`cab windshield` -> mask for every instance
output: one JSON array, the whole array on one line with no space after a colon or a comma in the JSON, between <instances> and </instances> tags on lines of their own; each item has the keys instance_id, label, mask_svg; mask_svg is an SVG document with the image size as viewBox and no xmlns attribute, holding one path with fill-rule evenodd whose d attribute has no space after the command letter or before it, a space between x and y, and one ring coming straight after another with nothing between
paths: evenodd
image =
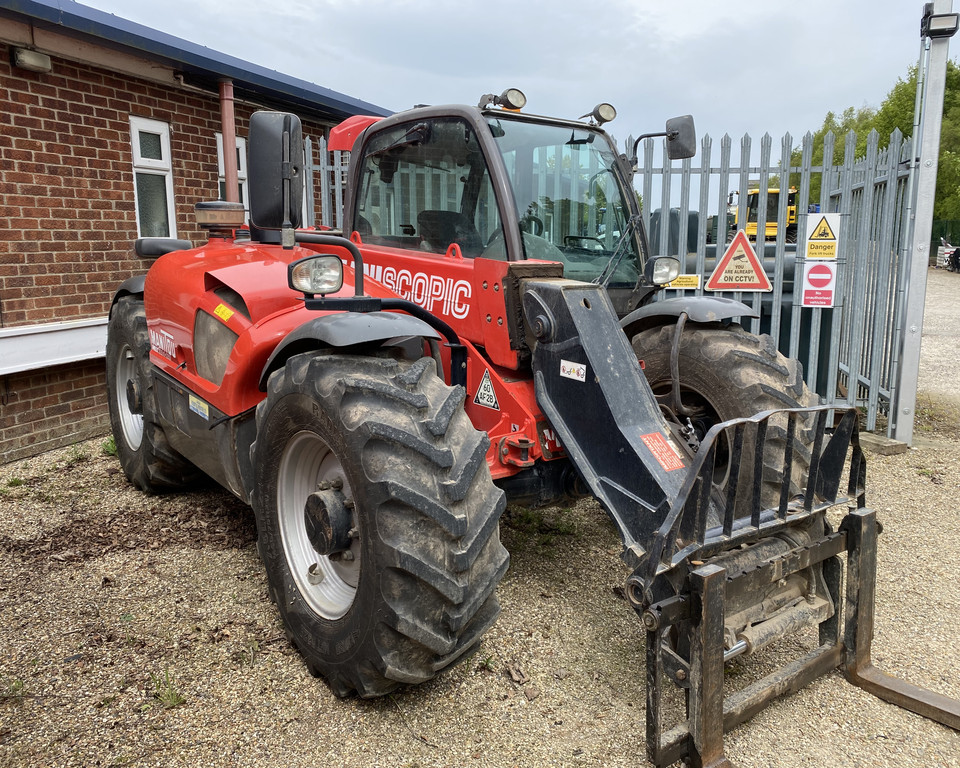
<instances>
[{"instance_id":1,"label":"cab windshield","mask_svg":"<svg viewBox=\"0 0 960 768\"><path fill-rule=\"evenodd\" d=\"M636 285L642 267L639 252L638 222L631 218L631 208L625 197L625 191L615 170L616 155L603 134L586 128L539 124L497 116L487 121L501 154L514 195L526 258L562 261L566 277L583 281L595 281L623 287Z\"/></svg>"}]
</instances>

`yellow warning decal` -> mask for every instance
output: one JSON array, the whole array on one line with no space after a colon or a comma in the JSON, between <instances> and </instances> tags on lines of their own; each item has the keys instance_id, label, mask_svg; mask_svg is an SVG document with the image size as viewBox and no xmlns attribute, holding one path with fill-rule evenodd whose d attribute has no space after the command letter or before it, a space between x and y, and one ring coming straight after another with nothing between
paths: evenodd
<instances>
[{"instance_id":1,"label":"yellow warning decal","mask_svg":"<svg viewBox=\"0 0 960 768\"><path fill-rule=\"evenodd\" d=\"M700 286L700 274L681 274L671 282L666 284L665 288L672 289L698 289Z\"/></svg>"},{"instance_id":2,"label":"yellow warning decal","mask_svg":"<svg viewBox=\"0 0 960 768\"><path fill-rule=\"evenodd\" d=\"M229 321L230 318L235 314L234 311L224 304L220 303L214 311L215 315L225 322Z\"/></svg>"},{"instance_id":3,"label":"yellow warning decal","mask_svg":"<svg viewBox=\"0 0 960 768\"><path fill-rule=\"evenodd\" d=\"M806 243L806 259L837 259L838 249L839 214L822 214L819 219L813 218L808 223Z\"/></svg>"},{"instance_id":4,"label":"yellow warning decal","mask_svg":"<svg viewBox=\"0 0 960 768\"><path fill-rule=\"evenodd\" d=\"M826 217L822 217L819 223L815 226L811 235L809 236L808 241L836 241L836 236Z\"/></svg>"},{"instance_id":5,"label":"yellow warning decal","mask_svg":"<svg viewBox=\"0 0 960 768\"><path fill-rule=\"evenodd\" d=\"M205 420L209 420L209 409L206 403L201 400L197 397L191 394L189 397L189 410L200 416Z\"/></svg>"}]
</instances>

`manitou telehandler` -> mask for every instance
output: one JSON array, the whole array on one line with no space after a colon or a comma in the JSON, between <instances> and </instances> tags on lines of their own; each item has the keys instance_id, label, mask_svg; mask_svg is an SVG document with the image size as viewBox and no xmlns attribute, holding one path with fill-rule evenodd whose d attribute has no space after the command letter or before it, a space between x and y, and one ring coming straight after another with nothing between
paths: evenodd
<instances>
[{"instance_id":1,"label":"manitou telehandler","mask_svg":"<svg viewBox=\"0 0 960 768\"><path fill-rule=\"evenodd\" d=\"M882 676L870 664L878 523L864 504L864 468L854 410L820 406L804 387L798 364L779 356L770 338L750 335L733 321L753 311L732 299L694 298L653 301L679 269L676 260L649 257L631 179L636 156L620 155L600 125L615 114L605 103L581 122L526 114L521 92L510 90L470 106L423 107L384 118L352 117L331 132L330 147L352 151L343 233L301 229L303 146L299 120L290 114L257 112L248 126L249 228L238 203L197 203L197 217L210 239L196 250L181 241L139 240L137 252L155 260L146 275L126 280L114 296L109 325L107 375L111 420L123 469L147 493L184 488L202 471L253 507L269 588L293 644L338 695L379 696L400 685L427 681L472 650L499 613L495 588L509 566L497 524L507 502L546 506L592 495L613 520L622 540L627 599L641 618L647 637L647 753L655 764L726 765L722 732L838 665L859 685L956 728L960 723L957 703ZM819 646L779 671L723 700L724 663L806 627L819 627ZM663 136L670 158L689 157L695 152L693 122L688 116L669 121ZM666 679L685 690L687 719L666 730L661 695ZM827 512L839 506L843 523L831 526Z\"/></svg>"}]
</instances>

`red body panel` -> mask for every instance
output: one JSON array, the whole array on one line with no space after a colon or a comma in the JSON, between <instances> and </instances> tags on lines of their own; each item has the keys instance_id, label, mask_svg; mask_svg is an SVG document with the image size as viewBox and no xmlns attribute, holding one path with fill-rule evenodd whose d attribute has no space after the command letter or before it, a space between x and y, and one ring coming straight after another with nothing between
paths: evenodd
<instances>
[{"instance_id":1,"label":"red body panel","mask_svg":"<svg viewBox=\"0 0 960 768\"><path fill-rule=\"evenodd\" d=\"M332 151L351 151L358 136L369 126L383 119L382 117L355 115L345 120L330 130L328 145L328 149Z\"/></svg>"},{"instance_id":2,"label":"red body panel","mask_svg":"<svg viewBox=\"0 0 960 768\"><path fill-rule=\"evenodd\" d=\"M172 252L158 259L146 278L145 305L152 348L151 358L156 367L229 417L255 407L266 395L258 389L259 378L271 353L288 333L319 315L303 307L302 295L287 287L287 265L321 248L299 246L289 250L273 245L215 239L197 250ZM507 262L463 258L455 245L444 254L364 246L354 234L364 256L365 294L373 296L406 298L452 325L469 350L466 410L475 426L491 435L488 463L495 478L512 474L538 460L563 455L537 429L542 420L528 371L519 371L518 352L510 349L502 281L507 271ZM221 384L209 381L198 372L193 339L197 313L203 310L237 335ZM223 298L223 288L242 297L250 313L249 319ZM353 271L348 259L342 295L352 295Z\"/></svg>"}]
</instances>

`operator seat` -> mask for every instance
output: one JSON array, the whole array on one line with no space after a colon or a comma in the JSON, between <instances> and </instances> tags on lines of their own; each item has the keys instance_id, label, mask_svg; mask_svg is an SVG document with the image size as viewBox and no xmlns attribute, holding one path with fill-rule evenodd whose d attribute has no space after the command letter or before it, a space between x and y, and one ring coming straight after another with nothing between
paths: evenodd
<instances>
[{"instance_id":1,"label":"operator seat","mask_svg":"<svg viewBox=\"0 0 960 768\"><path fill-rule=\"evenodd\" d=\"M456 243L465 257L475 257L483 250L483 244L479 234L472 221L458 211L426 210L418 213L417 222L423 249L435 252L444 253L451 243Z\"/></svg>"}]
</instances>

